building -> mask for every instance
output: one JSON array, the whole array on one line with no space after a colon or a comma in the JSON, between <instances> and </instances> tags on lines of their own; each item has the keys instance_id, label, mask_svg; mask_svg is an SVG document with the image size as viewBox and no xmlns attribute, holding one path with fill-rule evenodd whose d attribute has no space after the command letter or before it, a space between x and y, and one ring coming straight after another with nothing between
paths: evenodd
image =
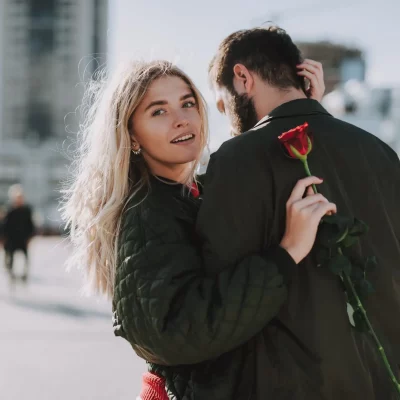
<instances>
[{"instance_id":1,"label":"building","mask_svg":"<svg viewBox=\"0 0 400 400\"><path fill-rule=\"evenodd\" d=\"M105 62L107 35L107 0L1 0L0 6L0 205L6 203L8 187L14 183L21 183L25 190L27 199L42 215L46 224L60 220L57 211L60 182L66 175L68 161L63 155L63 141L76 132L77 120L74 112L81 101L83 84L99 64Z\"/></svg>"},{"instance_id":2,"label":"building","mask_svg":"<svg viewBox=\"0 0 400 400\"><path fill-rule=\"evenodd\" d=\"M324 70L324 74L326 89L326 93L332 92L338 84L354 79L361 81L365 81L366 65L364 55L360 49L323 41L321 42L302 42L296 43L305 58L310 58L322 62Z\"/></svg>"},{"instance_id":3,"label":"building","mask_svg":"<svg viewBox=\"0 0 400 400\"><path fill-rule=\"evenodd\" d=\"M392 147L400 155L400 88L380 87L371 87L364 82L352 80L338 86L335 90L325 96L322 102L323 106L333 115L345 121L353 124L375 135Z\"/></svg>"},{"instance_id":4,"label":"building","mask_svg":"<svg viewBox=\"0 0 400 400\"><path fill-rule=\"evenodd\" d=\"M324 77L326 88L325 96L322 103L327 110L335 116L339 118L362 128L372 133L388 144L400 154L400 88L382 87L371 87L365 82L366 68L365 56L359 48L324 42L302 42L296 43L305 58L310 58L322 62L324 70Z\"/></svg>"}]
</instances>

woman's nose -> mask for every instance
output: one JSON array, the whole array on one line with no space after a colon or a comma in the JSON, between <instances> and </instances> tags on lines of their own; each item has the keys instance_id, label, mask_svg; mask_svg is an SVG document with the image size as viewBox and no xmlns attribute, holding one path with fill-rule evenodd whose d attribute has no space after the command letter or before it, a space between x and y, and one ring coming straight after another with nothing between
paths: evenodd
<instances>
[{"instance_id":1,"label":"woman's nose","mask_svg":"<svg viewBox=\"0 0 400 400\"><path fill-rule=\"evenodd\" d=\"M177 112L175 116L174 124L175 128L180 128L185 127L189 125L189 122L183 112Z\"/></svg>"}]
</instances>

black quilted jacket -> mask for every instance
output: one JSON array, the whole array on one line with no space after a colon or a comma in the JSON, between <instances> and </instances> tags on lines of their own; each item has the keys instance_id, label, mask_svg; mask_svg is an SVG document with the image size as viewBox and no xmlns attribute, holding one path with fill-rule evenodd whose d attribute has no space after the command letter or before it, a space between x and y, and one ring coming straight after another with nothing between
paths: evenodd
<instances>
[{"instance_id":1,"label":"black quilted jacket","mask_svg":"<svg viewBox=\"0 0 400 400\"><path fill-rule=\"evenodd\" d=\"M114 300L114 333L128 340L138 355L150 362L150 370L167 378L167 386L171 399L233 399L239 388L234 382L221 378L216 390L207 378L211 374L216 377L219 370L211 371L209 360L214 359L244 343L262 329L278 312L287 295L287 283L296 265L286 251L278 247L272 248L260 255L251 255L234 265L221 271L215 276L206 276L201 256L200 245L194 231L195 221L200 201L183 192L181 185L170 185L153 178L149 195L138 205L134 207L135 199L123 214L119 242L118 264ZM238 370L246 367L242 356L235 357L235 350L219 359L231 369Z\"/></svg>"}]
</instances>

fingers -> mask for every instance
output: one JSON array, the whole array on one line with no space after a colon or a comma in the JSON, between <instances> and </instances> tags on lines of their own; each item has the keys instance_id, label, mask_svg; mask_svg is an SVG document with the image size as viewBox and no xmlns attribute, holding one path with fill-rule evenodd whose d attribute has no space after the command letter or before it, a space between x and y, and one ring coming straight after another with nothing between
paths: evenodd
<instances>
[{"instance_id":1,"label":"fingers","mask_svg":"<svg viewBox=\"0 0 400 400\"><path fill-rule=\"evenodd\" d=\"M317 76L321 75L322 72L316 67L310 64L309 64L304 63L297 66L298 69L305 70ZM298 75L299 74L304 71L298 71Z\"/></svg>"},{"instance_id":2,"label":"fingers","mask_svg":"<svg viewBox=\"0 0 400 400\"><path fill-rule=\"evenodd\" d=\"M306 70L302 70L297 73L299 75L307 78L308 80L309 78L311 88L315 88L319 85L317 84L321 85L316 75L313 73Z\"/></svg>"},{"instance_id":3,"label":"fingers","mask_svg":"<svg viewBox=\"0 0 400 400\"><path fill-rule=\"evenodd\" d=\"M293 204L295 202L302 199L303 198L307 188L312 185L315 184L320 184L324 181L323 180L314 176L309 177L305 178L299 180L296 184L288 200L287 205L289 206Z\"/></svg>"},{"instance_id":4,"label":"fingers","mask_svg":"<svg viewBox=\"0 0 400 400\"><path fill-rule=\"evenodd\" d=\"M324 78L324 74L322 64L319 62L314 61L314 60L307 59L302 63L296 66L301 71L297 71L299 75L304 75L300 73L305 70L315 75L320 82L323 83Z\"/></svg>"},{"instance_id":5,"label":"fingers","mask_svg":"<svg viewBox=\"0 0 400 400\"><path fill-rule=\"evenodd\" d=\"M309 186L306 191L306 196L310 196L314 195L314 191L312 187L313 186Z\"/></svg>"},{"instance_id":6,"label":"fingers","mask_svg":"<svg viewBox=\"0 0 400 400\"><path fill-rule=\"evenodd\" d=\"M292 206L294 208L298 211L305 209L314 205L317 206L321 203L329 203L328 201L322 194L318 193L319 194L315 194L306 197L293 203ZM312 212L313 208L309 210Z\"/></svg>"},{"instance_id":7,"label":"fingers","mask_svg":"<svg viewBox=\"0 0 400 400\"><path fill-rule=\"evenodd\" d=\"M337 212L337 208L336 204L328 202L319 202L313 206L313 216L319 220L317 221L320 221L322 217L328 214L329 215L338 213Z\"/></svg>"},{"instance_id":8,"label":"fingers","mask_svg":"<svg viewBox=\"0 0 400 400\"><path fill-rule=\"evenodd\" d=\"M323 72L323 68L322 63L319 62L311 59L305 59L301 65L303 64L307 65L311 65L311 66L315 67L322 72Z\"/></svg>"},{"instance_id":9,"label":"fingers","mask_svg":"<svg viewBox=\"0 0 400 400\"><path fill-rule=\"evenodd\" d=\"M299 70L297 73L298 75L308 79L310 83L310 86L308 90L310 97L320 101L325 91L325 88L322 63L313 60L307 59L302 63L296 66Z\"/></svg>"}]
</instances>

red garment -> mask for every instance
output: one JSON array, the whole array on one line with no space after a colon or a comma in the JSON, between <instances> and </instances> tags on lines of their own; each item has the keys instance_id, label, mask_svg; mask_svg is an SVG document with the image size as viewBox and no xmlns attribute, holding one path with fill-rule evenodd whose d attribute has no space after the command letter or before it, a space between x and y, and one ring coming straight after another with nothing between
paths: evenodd
<instances>
[{"instance_id":1,"label":"red garment","mask_svg":"<svg viewBox=\"0 0 400 400\"><path fill-rule=\"evenodd\" d=\"M169 400L165 387L165 379L149 372L143 374L142 389L139 398L142 400Z\"/></svg>"},{"instance_id":2,"label":"red garment","mask_svg":"<svg viewBox=\"0 0 400 400\"><path fill-rule=\"evenodd\" d=\"M200 196L200 192L198 186L196 182L194 182L192 183L191 192L192 196L196 198Z\"/></svg>"}]
</instances>

